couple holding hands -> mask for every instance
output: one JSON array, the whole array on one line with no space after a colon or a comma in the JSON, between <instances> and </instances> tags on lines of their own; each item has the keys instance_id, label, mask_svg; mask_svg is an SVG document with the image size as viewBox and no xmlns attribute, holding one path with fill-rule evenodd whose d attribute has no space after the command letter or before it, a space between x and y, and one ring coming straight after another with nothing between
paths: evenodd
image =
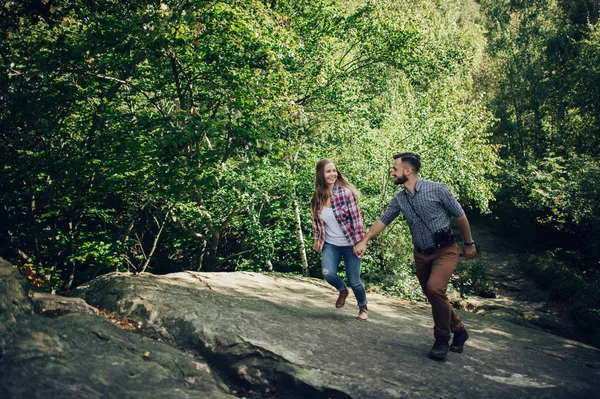
<instances>
[{"instance_id":1,"label":"couple holding hands","mask_svg":"<svg viewBox=\"0 0 600 399\"><path fill-rule=\"evenodd\" d=\"M466 259L472 259L477 254L468 220L461 206L445 184L420 179L418 174L421 164L419 155L407 152L394 155L393 172L394 182L405 187L396 193L387 208L365 234L361 216L356 199L356 189L336 167L333 161L324 158L316 164L315 191L311 200L312 226L315 250L322 253L322 273L325 280L339 291L336 308L343 307L349 292L345 283L337 274L339 265L343 257L348 282L358 303L359 310L358 319L365 321L369 318L365 288L360 278L360 265L368 242L380 233L401 213L407 222L412 236L416 274L422 289L432 307L435 342L429 353L430 358L444 360L449 350L461 353L465 342L470 336L446 297L447 284L458 263L459 250L450 227L450 217L454 217L464 239L463 254Z\"/></svg>"}]
</instances>

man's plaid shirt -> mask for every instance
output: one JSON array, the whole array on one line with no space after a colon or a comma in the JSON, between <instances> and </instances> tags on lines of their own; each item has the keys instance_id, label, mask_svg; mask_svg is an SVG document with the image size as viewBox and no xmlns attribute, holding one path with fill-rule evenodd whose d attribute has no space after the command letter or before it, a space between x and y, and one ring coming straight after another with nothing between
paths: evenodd
<instances>
[{"instance_id":1,"label":"man's plaid shirt","mask_svg":"<svg viewBox=\"0 0 600 399\"><path fill-rule=\"evenodd\" d=\"M361 216L356 199L351 190L342 186L336 185L332 189L331 202L333 212L346 238L351 242L353 247L357 244L364 238L365 234ZM325 228L324 223L319 214L313 216L312 227L314 239L318 244L319 250L322 250L325 242Z\"/></svg>"},{"instance_id":2,"label":"man's plaid shirt","mask_svg":"<svg viewBox=\"0 0 600 399\"><path fill-rule=\"evenodd\" d=\"M435 243L434 232L449 227L450 223L449 217L457 218L465 214L463 209L445 184L431 181L418 179L414 194L410 194L406 188L399 190L394 196L387 208L378 219L387 227L401 212L407 222L412 235L414 245L424 249L434 247Z\"/></svg>"}]
</instances>

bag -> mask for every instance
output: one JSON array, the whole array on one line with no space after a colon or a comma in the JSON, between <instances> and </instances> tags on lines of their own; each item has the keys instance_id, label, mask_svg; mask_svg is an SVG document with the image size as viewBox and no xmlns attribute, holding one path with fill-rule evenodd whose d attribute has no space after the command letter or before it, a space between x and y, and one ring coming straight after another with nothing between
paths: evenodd
<instances>
[{"instance_id":1,"label":"bag","mask_svg":"<svg viewBox=\"0 0 600 399\"><path fill-rule=\"evenodd\" d=\"M454 235L450 227L450 226L447 227L441 230L435 232L434 235L435 245L437 249L442 248L453 242L454 242Z\"/></svg>"}]
</instances>

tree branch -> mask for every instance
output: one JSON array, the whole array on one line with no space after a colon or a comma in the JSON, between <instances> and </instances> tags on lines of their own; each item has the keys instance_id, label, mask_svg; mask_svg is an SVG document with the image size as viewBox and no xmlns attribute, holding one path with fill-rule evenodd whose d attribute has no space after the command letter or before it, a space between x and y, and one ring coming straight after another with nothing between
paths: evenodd
<instances>
[{"instance_id":1,"label":"tree branch","mask_svg":"<svg viewBox=\"0 0 600 399\"><path fill-rule=\"evenodd\" d=\"M85 72L86 75L92 76L103 79L120 83L127 86L132 88L136 91L142 94L159 113L166 119L166 115L164 112L154 101L148 94L139 88L135 85L126 80L124 80L114 77L101 74L94 74L89 72Z\"/></svg>"}]
</instances>

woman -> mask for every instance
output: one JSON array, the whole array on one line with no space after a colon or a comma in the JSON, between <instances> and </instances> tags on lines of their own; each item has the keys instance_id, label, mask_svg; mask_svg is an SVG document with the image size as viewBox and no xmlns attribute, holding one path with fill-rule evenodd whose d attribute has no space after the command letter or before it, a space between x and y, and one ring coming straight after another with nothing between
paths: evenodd
<instances>
[{"instance_id":1,"label":"woman","mask_svg":"<svg viewBox=\"0 0 600 399\"><path fill-rule=\"evenodd\" d=\"M339 291L339 296L336 302L336 307L340 308L344 306L348 291L347 286L337 273L340 262L343 256L347 278L357 300L359 308L358 320L366 321L368 317L367 301L365 288L360 278L360 271L361 259L353 253L353 247L361 241L365 234L360 213L356 199L356 190L329 159L322 159L316 164L315 185L315 191L311 200L312 226L314 237L314 250L322 252L322 271L324 279Z\"/></svg>"}]
</instances>

